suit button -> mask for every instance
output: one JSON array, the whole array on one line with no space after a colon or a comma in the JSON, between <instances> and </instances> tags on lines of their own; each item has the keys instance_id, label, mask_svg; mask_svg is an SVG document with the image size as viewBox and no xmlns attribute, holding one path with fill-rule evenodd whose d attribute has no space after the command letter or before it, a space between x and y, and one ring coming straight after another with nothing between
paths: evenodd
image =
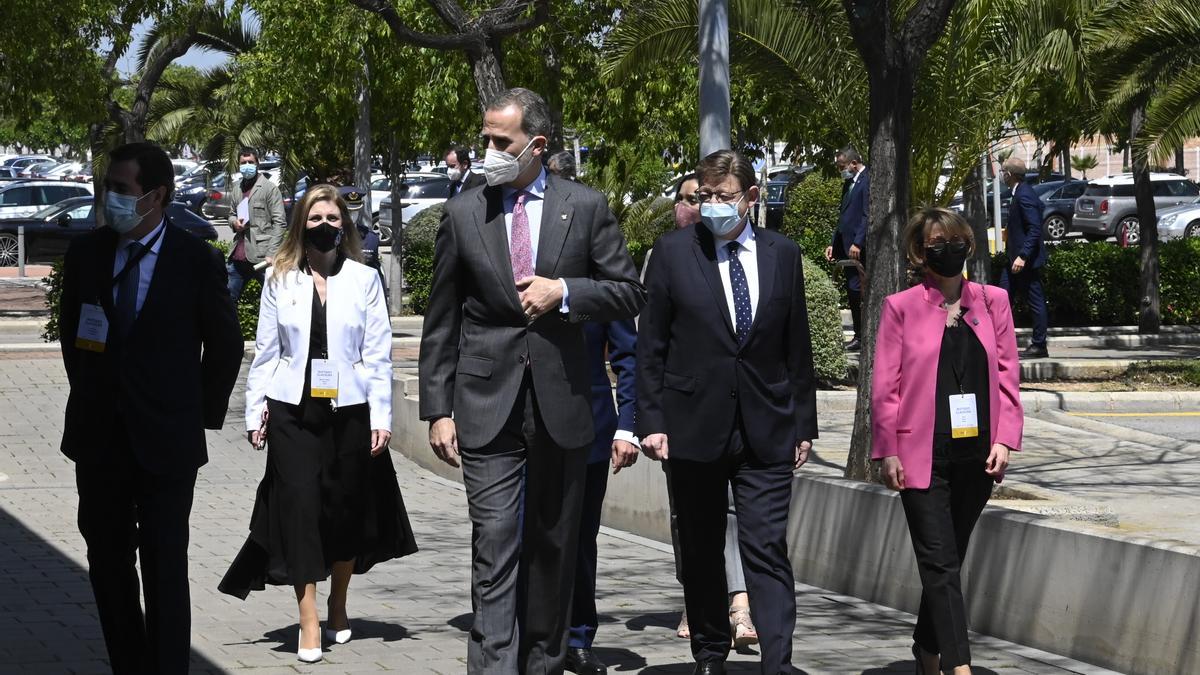
<instances>
[{"instance_id":1,"label":"suit button","mask_svg":"<svg viewBox=\"0 0 1200 675\"><path fill-rule=\"evenodd\" d=\"M743 363L743 358L741 357L737 357L737 360L736 358L737 363Z\"/></svg>"},{"instance_id":2,"label":"suit button","mask_svg":"<svg viewBox=\"0 0 1200 675\"><path fill-rule=\"evenodd\" d=\"M526 363L526 356L522 355L518 357L518 361L521 365Z\"/></svg>"},{"instance_id":3,"label":"suit button","mask_svg":"<svg viewBox=\"0 0 1200 675\"><path fill-rule=\"evenodd\" d=\"M730 398L737 398L737 392L735 389L731 389L729 394Z\"/></svg>"}]
</instances>

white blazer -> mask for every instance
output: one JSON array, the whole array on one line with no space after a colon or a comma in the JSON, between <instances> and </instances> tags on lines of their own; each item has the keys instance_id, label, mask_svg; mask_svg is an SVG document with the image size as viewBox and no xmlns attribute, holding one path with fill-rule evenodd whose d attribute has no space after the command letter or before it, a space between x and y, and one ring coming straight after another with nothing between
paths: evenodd
<instances>
[{"instance_id":1,"label":"white blazer","mask_svg":"<svg viewBox=\"0 0 1200 675\"><path fill-rule=\"evenodd\" d=\"M351 260L345 260L339 273L327 279L326 312L328 356L338 367L338 394L334 401L340 407L368 402L371 429L391 430L392 363L391 358L391 326L378 273L373 269ZM307 364L312 313L313 281L311 275L293 269L278 279L272 276L272 268L266 270L267 282L262 292L256 340L256 353L247 377L245 420L248 431L259 430L267 398L295 405L301 401Z\"/></svg>"}]
</instances>

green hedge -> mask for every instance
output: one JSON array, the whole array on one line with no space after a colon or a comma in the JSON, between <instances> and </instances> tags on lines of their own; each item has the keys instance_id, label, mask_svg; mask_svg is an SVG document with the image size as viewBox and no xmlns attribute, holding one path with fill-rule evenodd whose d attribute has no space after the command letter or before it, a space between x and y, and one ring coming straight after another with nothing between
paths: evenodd
<instances>
[{"instance_id":1,"label":"green hedge","mask_svg":"<svg viewBox=\"0 0 1200 675\"><path fill-rule=\"evenodd\" d=\"M785 212L780 229L781 233L791 238L799 244L805 257L824 272L829 279L833 280L839 307L847 305L846 291L843 283L844 273L836 264L825 261L824 252L831 241L839 219L842 185L841 178L828 178L818 175L810 175L789 189Z\"/></svg>"},{"instance_id":2,"label":"green hedge","mask_svg":"<svg viewBox=\"0 0 1200 675\"><path fill-rule=\"evenodd\" d=\"M812 260L805 258L803 264L805 283L806 304L808 309L814 368L817 378L826 382L844 380L847 375L847 365L837 288L828 275Z\"/></svg>"},{"instance_id":3,"label":"green hedge","mask_svg":"<svg viewBox=\"0 0 1200 675\"><path fill-rule=\"evenodd\" d=\"M409 290L411 312L416 315L422 315L427 308L432 280L435 241L444 211L444 206L439 204L418 212L406 226L404 232L404 278Z\"/></svg>"},{"instance_id":4,"label":"green hedge","mask_svg":"<svg viewBox=\"0 0 1200 675\"><path fill-rule=\"evenodd\" d=\"M1139 306L1140 248L1123 248L1111 243L1070 242L1050 246L1048 259L1042 275L1050 326L1084 326L1133 325L1137 323ZM1200 238L1168 241L1160 244L1160 303L1163 323L1169 325L1194 325L1200 321ZM1022 301L1016 305L1015 318L1018 325L1030 325L1028 310ZM993 258L993 279L998 281L1007 259L1003 253Z\"/></svg>"}]
</instances>

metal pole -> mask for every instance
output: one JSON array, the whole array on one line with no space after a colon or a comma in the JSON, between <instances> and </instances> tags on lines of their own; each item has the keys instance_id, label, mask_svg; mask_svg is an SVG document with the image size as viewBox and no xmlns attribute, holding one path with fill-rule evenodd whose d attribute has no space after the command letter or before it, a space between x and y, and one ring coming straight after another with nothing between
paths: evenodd
<instances>
[{"instance_id":1,"label":"metal pole","mask_svg":"<svg viewBox=\"0 0 1200 675\"><path fill-rule=\"evenodd\" d=\"M997 165L993 182L993 198L992 198L994 238L996 243L996 252L1002 252L1005 248L1002 234L1001 213L1001 200L1000 193L1003 186L1000 180L1000 165Z\"/></svg>"},{"instance_id":2,"label":"metal pole","mask_svg":"<svg viewBox=\"0 0 1200 675\"><path fill-rule=\"evenodd\" d=\"M581 159L580 143L578 134L576 134L573 139L574 156L577 174L581 176L583 175Z\"/></svg>"},{"instance_id":3,"label":"metal pole","mask_svg":"<svg viewBox=\"0 0 1200 675\"><path fill-rule=\"evenodd\" d=\"M715 151L729 148L731 135L729 64L728 9L727 0L699 0L699 66L700 154L702 158Z\"/></svg>"},{"instance_id":4,"label":"metal pole","mask_svg":"<svg viewBox=\"0 0 1200 675\"><path fill-rule=\"evenodd\" d=\"M983 210L985 229L988 216L988 208L986 190L988 174L988 152L981 153L980 174L979 183L981 187L985 192L983 202L984 210Z\"/></svg>"},{"instance_id":5,"label":"metal pole","mask_svg":"<svg viewBox=\"0 0 1200 675\"><path fill-rule=\"evenodd\" d=\"M18 225L18 278L25 278L25 225Z\"/></svg>"}]
</instances>

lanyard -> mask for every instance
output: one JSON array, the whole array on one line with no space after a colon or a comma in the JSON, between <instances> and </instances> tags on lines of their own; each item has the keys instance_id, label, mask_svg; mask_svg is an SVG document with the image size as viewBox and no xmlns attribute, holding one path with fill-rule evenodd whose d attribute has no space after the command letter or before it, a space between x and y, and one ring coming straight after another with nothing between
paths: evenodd
<instances>
[{"instance_id":1,"label":"lanyard","mask_svg":"<svg viewBox=\"0 0 1200 675\"><path fill-rule=\"evenodd\" d=\"M129 259L121 270L112 280L112 285L116 286L121 283L124 279L131 271L151 250L165 230L165 225L160 225L159 230L149 242L142 247L140 251Z\"/></svg>"},{"instance_id":2,"label":"lanyard","mask_svg":"<svg viewBox=\"0 0 1200 675\"><path fill-rule=\"evenodd\" d=\"M950 360L951 371L954 377L960 395L965 394L963 387L963 379L965 375L968 352L968 343L970 328L962 323L965 312L961 310L958 321L961 322L951 330L959 331L954 338L956 349Z\"/></svg>"}]
</instances>

